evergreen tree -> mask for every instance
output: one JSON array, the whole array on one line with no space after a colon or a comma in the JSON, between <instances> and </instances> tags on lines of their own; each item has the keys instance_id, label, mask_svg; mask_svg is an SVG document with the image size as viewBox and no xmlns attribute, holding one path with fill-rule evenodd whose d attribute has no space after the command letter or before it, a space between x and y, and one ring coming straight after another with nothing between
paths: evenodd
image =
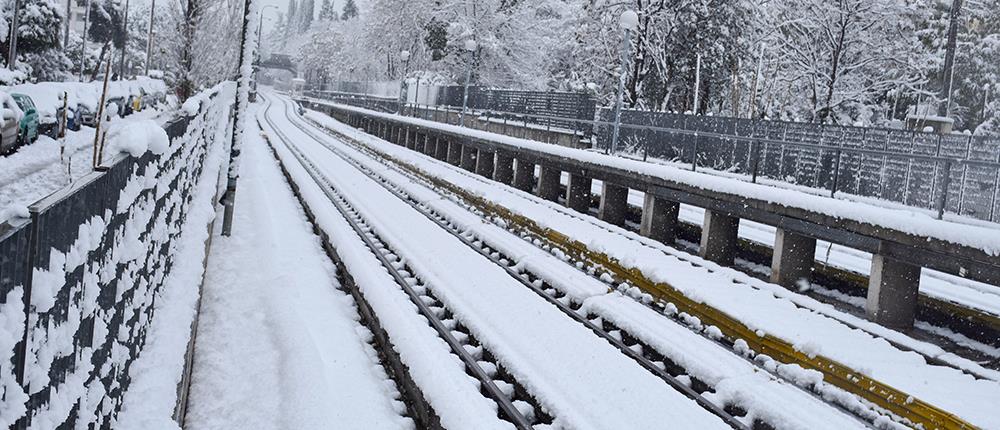
<instances>
[{"instance_id":1,"label":"evergreen tree","mask_svg":"<svg viewBox=\"0 0 1000 430\"><path fill-rule=\"evenodd\" d=\"M341 14L341 19L346 21L359 16L358 8L354 0L347 0L344 5Z\"/></svg>"},{"instance_id":2,"label":"evergreen tree","mask_svg":"<svg viewBox=\"0 0 1000 430\"><path fill-rule=\"evenodd\" d=\"M331 0L323 0L319 14L319 19L322 21L335 21L339 19L338 15Z\"/></svg>"},{"instance_id":3,"label":"evergreen tree","mask_svg":"<svg viewBox=\"0 0 1000 430\"><path fill-rule=\"evenodd\" d=\"M289 4L286 19L285 32L283 40L283 45L287 43L290 38L296 34L297 30L296 24L298 21L298 4L296 0L289 0Z\"/></svg>"},{"instance_id":4,"label":"evergreen tree","mask_svg":"<svg viewBox=\"0 0 1000 430\"><path fill-rule=\"evenodd\" d=\"M302 0L299 11L299 18L298 22L299 26L298 33L304 33L308 32L314 18L315 14L314 0Z\"/></svg>"},{"instance_id":5,"label":"evergreen tree","mask_svg":"<svg viewBox=\"0 0 1000 430\"><path fill-rule=\"evenodd\" d=\"M61 31L63 18L60 14L58 8L48 0L27 0L22 3L22 10L31 12L22 14L19 20L18 31L18 51L23 62L31 67L30 76L34 81L55 81L65 79L70 72L72 64L61 48Z\"/></svg>"},{"instance_id":6,"label":"evergreen tree","mask_svg":"<svg viewBox=\"0 0 1000 430\"><path fill-rule=\"evenodd\" d=\"M121 4L115 0L99 0L91 3L88 28L87 30L89 39L103 44L111 41L115 49L120 49L125 39Z\"/></svg>"}]
</instances>

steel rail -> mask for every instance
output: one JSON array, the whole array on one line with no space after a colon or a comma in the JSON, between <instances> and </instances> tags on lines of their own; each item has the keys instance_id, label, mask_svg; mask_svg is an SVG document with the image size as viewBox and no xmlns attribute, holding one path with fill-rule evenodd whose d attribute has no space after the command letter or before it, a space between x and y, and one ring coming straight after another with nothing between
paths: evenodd
<instances>
[{"instance_id":1,"label":"steel rail","mask_svg":"<svg viewBox=\"0 0 1000 430\"><path fill-rule=\"evenodd\" d=\"M421 299L419 294L411 287L407 279L379 249L370 236L374 233L359 226L358 219L360 214L352 215L350 208L346 207L342 199L322 174L318 172L314 164L308 160L298 147L265 115L265 119L272 130L289 150L310 176L320 187L326 196L384 267L397 284L403 289L420 314L426 318L431 326L448 345L454 354L460 358L467 369L480 383L482 387L497 404L499 409L517 429L531 430L533 424L520 412L497 386L485 370L478 364L478 360L471 355L452 334L451 331Z\"/></svg>"},{"instance_id":2,"label":"steel rail","mask_svg":"<svg viewBox=\"0 0 1000 430\"><path fill-rule=\"evenodd\" d=\"M299 124L294 124L303 132L311 136L324 147L360 171L429 220L433 222L465 245L501 268L512 278L544 299L575 321L585 326L599 337L607 341L625 355L636 362L643 368L667 383L670 387L696 402L700 406L720 418L734 429L748 429L748 427L732 415L653 363L654 362L632 349L622 341L614 337L571 308L527 280L511 267L502 263L499 258L495 258L450 226L424 208L414 199L400 190L389 185L387 180L340 150L324 142Z\"/></svg>"},{"instance_id":3,"label":"steel rail","mask_svg":"<svg viewBox=\"0 0 1000 430\"><path fill-rule=\"evenodd\" d=\"M649 279L637 268L627 267L615 258L603 253L589 249L586 245L556 230L538 225L535 221L489 201L484 198L438 178L411 164L387 154L379 153L382 157L406 169L437 187L457 195L468 204L489 215L503 220L511 226L558 249L575 259L608 271L620 282L627 282L650 294L660 301L673 303L678 309L698 318L705 323L717 326L730 342L742 338L757 354L765 354L781 362L795 364L822 372L825 381L858 396L914 425L919 425L926 429L972 429L976 427L960 418L891 386L869 377L840 362L818 354L812 356L796 350L791 344L770 334L760 335L734 317L713 307L693 300L671 285Z\"/></svg>"}]
</instances>

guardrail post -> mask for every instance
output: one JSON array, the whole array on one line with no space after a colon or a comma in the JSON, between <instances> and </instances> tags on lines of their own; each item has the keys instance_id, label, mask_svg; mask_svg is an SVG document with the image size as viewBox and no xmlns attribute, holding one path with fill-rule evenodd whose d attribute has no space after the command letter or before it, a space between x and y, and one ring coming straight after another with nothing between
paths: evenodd
<instances>
[{"instance_id":1,"label":"guardrail post","mask_svg":"<svg viewBox=\"0 0 1000 430\"><path fill-rule=\"evenodd\" d=\"M831 190L830 198L834 197L838 187L839 175L840 166L841 162L841 151L839 148L836 152L834 163L834 175L832 179Z\"/></svg>"},{"instance_id":2,"label":"guardrail post","mask_svg":"<svg viewBox=\"0 0 1000 430\"><path fill-rule=\"evenodd\" d=\"M602 192L599 209L599 218L609 223L620 226L624 226L628 204L627 206L628 187L617 185L606 181L602 181Z\"/></svg>"},{"instance_id":3,"label":"guardrail post","mask_svg":"<svg viewBox=\"0 0 1000 430\"><path fill-rule=\"evenodd\" d=\"M503 151L497 151L496 156L496 160L493 173L493 180L497 181L504 184L509 185L513 184L514 174L514 157L508 153Z\"/></svg>"},{"instance_id":4,"label":"guardrail post","mask_svg":"<svg viewBox=\"0 0 1000 430\"><path fill-rule=\"evenodd\" d=\"M534 176L535 164L530 162L527 162L521 159L516 159L513 182L513 186L516 188L526 192L531 193L535 180Z\"/></svg>"},{"instance_id":5,"label":"guardrail post","mask_svg":"<svg viewBox=\"0 0 1000 430\"><path fill-rule=\"evenodd\" d=\"M705 209L699 255L704 259L728 266L733 264L738 244L738 238L739 218L713 210Z\"/></svg>"},{"instance_id":6,"label":"guardrail post","mask_svg":"<svg viewBox=\"0 0 1000 430\"><path fill-rule=\"evenodd\" d=\"M592 179L581 174L571 173L569 176L569 180L566 195L566 205L570 208L579 212L588 213L591 206L592 186Z\"/></svg>"},{"instance_id":7,"label":"guardrail post","mask_svg":"<svg viewBox=\"0 0 1000 430\"><path fill-rule=\"evenodd\" d=\"M780 227L776 229L771 268L770 282L789 288L794 288L802 280L808 282L811 278L816 249L816 239L788 231Z\"/></svg>"},{"instance_id":8,"label":"guardrail post","mask_svg":"<svg viewBox=\"0 0 1000 430\"><path fill-rule=\"evenodd\" d=\"M877 253L873 255L866 304L866 312L868 319L884 326L897 329L907 329L913 326L918 298L919 279L921 271L921 267L908 264Z\"/></svg>"},{"instance_id":9,"label":"guardrail post","mask_svg":"<svg viewBox=\"0 0 1000 430\"><path fill-rule=\"evenodd\" d=\"M757 141L752 141L751 145L752 145L751 151L752 153L752 183L756 183L759 170L760 157L761 147L760 149L761 144Z\"/></svg>"},{"instance_id":10,"label":"guardrail post","mask_svg":"<svg viewBox=\"0 0 1000 430\"><path fill-rule=\"evenodd\" d=\"M692 155L691 162L691 171L696 171L697 164L698 146L699 134L696 132L694 136Z\"/></svg>"},{"instance_id":11,"label":"guardrail post","mask_svg":"<svg viewBox=\"0 0 1000 430\"><path fill-rule=\"evenodd\" d=\"M540 171L537 188L537 195L544 199L552 201L557 201L561 190L560 187L560 181L562 172L558 169L542 165Z\"/></svg>"},{"instance_id":12,"label":"guardrail post","mask_svg":"<svg viewBox=\"0 0 1000 430\"><path fill-rule=\"evenodd\" d=\"M943 215L947 204L947 198L951 180L951 167L952 163L950 160L945 162L944 175L940 192L938 197L936 206L937 212L937 219L943 219Z\"/></svg>"},{"instance_id":13,"label":"guardrail post","mask_svg":"<svg viewBox=\"0 0 1000 430\"><path fill-rule=\"evenodd\" d=\"M674 242L680 204L669 200L657 197L653 194L646 192L644 200L640 230L640 234L666 244L671 244Z\"/></svg>"}]
</instances>

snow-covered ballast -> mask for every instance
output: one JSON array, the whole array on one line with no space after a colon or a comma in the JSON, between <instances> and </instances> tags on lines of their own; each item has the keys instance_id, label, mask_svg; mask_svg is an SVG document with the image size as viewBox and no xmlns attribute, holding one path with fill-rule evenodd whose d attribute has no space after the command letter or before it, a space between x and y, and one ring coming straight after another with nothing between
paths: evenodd
<instances>
[{"instance_id":1,"label":"snow-covered ballast","mask_svg":"<svg viewBox=\"0 0 1000 430\"><path fill-rule=\"evenodd\" d=\"M644 235L670 243L677 227L677 204L682 203L706 209L699 252L703 258L732 266L738 243L738 220L745 219L777 227L771 281L790 287L811 273L814 260L799 258L802 249L813 249L818 239L874 254L869 281L867 311L870 319L891 327L904 328L912 325L916 308L920 268L926 268L1000 286L1000 231L994 228L937 220L908 211L843 200L728 179L579 150L339 104L302 99L307 106L396 143L404 144L507 184L555 201L560 195L559 175L564 171L571 176L565 198L568 206L584 212L589 208L591 180L603 181L599 217L613 224L624 225L629 188L645 192L641 231ZM539 177L533 176L536 164L541 168Z\"/></svg>"},{"instance_id":2,"label":"snow-covered ballast","mask_svg":"<svg viewBox=\"0 0 1000 430\"><path fill-rule=\"evenodd\" d=\"M26 208L22 215L0 225L0 386L4 390L0 400L0 428L110 428L122 423L120 413L124 409L141 410L160 403L170 410L179 405L178 386L150 376L164 371L180 382L193 318L208 226L214 215L212 201L217 192L223 145L214 144L224 132L229 106L215 89L195 100L199 103L163 126L142 121L109 130L104 164L82 179ZM178 339L179 349L171 359L149 348L170 344L168 338ZM175 319L179 314L188 318L172 326L162 320ZM193 280L185 272L199 274Z\"/></svg>"}]
</instances>

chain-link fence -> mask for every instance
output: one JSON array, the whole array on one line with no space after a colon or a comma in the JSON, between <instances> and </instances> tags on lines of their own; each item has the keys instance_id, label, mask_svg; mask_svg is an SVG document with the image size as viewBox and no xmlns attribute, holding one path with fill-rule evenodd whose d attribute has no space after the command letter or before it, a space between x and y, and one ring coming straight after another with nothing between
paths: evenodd
<instances>
[{"instance_id":1,"label":"chain-link fence","mask_svg":"<svg viewBox=\"0 0 1000 430\"><path fill-rule=\"evenodd\" d=\"M1000 139L956 134L940 134L897 129L854 127L624 110L621 118L619 150L637 156L687 163L693 168L706 168L726 173L747 176L752 182L762 178L811 189L890 201L909 206L959 214L1000 223ZM468 107L488 116L582 132L596 148L608 150L611 142L613 114L611 109L597 109L595 100L585 94L504 90L470 87ZM425 86L420 92L428 105L462 107L463 86ZM317 94L322 98L336 97L340 102L387 112L398 111L398 101L345 94Z\"/></svg>"},{"instance_id":2,"label":"chain-link fence","mask_svg":"<svg viewBox=\"0 0 1000 430\"><path fill-rule=\"evenodd\" d=\"M749 176L752 181L759 177L814 189L820 189L897 202L908 206L945 211L991 221L1000 221L1000 205L998 193L1000 182L1000 140L977 136L929 133L895 129L851 127L634 111L623 111L619 149L633 155L685 163L693 167ZM611 142L613 110L601 108L595 138L598 148L607 149Z\"/></svg>"}]
</instances>

